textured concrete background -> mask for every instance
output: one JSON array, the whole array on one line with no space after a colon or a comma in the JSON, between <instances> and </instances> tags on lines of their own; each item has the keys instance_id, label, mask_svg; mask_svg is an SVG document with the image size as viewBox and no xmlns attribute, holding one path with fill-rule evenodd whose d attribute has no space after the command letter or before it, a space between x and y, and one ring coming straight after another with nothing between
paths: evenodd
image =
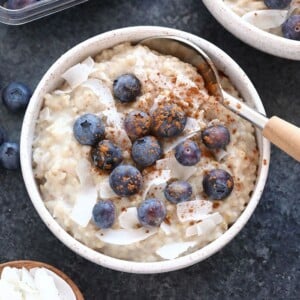
<instances>
[{"instance_id":1,"label":"textured concrete background","mask_svg":"<svg viewBox=\"0 0 300 300\"><path fill-rule=\"evenodd\" d=\"M93 264L73 253L53 236L36 213L25 190L20 172L9 172L0 170L0 262L19 259L31 259L44 261L58 267L71 276L81 289L87 300L110 299L283 299L295 299L300 297L300 183L300 165L273 147L270 175L261 201L249 223L235 239L219 253L203 262L181 271L158 275L135 275L112 271ZM172 27L187 31L203 37L219 46L235 59L251 78L262 98L268 115L276 114L300 126L300 63L273 57L258 51L244 44L227 32L213 19L200 0L174 0L170 1L150 0L139 1L121 0L92 0L87 3L60 13L20 27L10 27L0 24L0 87L12 80L26 81L33 89L43 74L58 57L75 44L92 36L112 29L134 25L156 25ZM0 122L7 130L12 140L18 140L22 121L22 114L17 115L9 114L4 107L0 104Z\"/></svg>"}]
</instances>

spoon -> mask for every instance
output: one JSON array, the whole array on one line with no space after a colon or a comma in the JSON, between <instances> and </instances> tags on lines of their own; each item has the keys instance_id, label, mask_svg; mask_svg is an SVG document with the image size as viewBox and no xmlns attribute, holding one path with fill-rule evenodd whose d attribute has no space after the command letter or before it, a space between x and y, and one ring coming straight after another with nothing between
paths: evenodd
<instances>
[{"instance_id":1,"label":"spoon","mask_svg":"<svg viewBox=\"0 0 300 300\"><path fill-rule=\"evenodd\" d=\"M215 65L205 52L193 43L185 39L175 36L169 36L164 35L160 36L156 36L142 40L139 43L148 47L153 50L165 55L171 55L176 57L185 62L195 66L203 77L208 92L227 108L250 122L262 131L263 136L298 161L300 161L300 128L279 118L279 117L274 116L269 119L263 115L248 106L222 89L219 76Z\"/></svg>"}]
</instances>

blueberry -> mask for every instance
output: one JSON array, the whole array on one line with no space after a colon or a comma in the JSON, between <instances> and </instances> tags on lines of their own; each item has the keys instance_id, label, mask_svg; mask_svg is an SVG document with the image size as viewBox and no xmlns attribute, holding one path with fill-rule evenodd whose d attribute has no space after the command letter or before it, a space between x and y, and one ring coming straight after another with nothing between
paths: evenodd
<instances>
[{"instance_id":1,"label":"blueberry","mask_svg":"<svg viewBox=\"0 0 300 300\"><path fill-rule=\"evenodd\" d=\"M27 106L29 102L32 95L32 92L29 87L22 83L18 82L12 82L9 84L3 89L2 94L2 99L3 103L7 108L9 111L13 112L17 112L25 109Z\"/></svg>"},{"instance_id":2,"label":"blueberry","mask_svg":"<svg viewBox=\"0 0 300 300\"><path fill-rule=\"evenodd\" d=\"M296 40L300 41L300 15L292 15L294 16L290 16L282 25L282 32L284 37L289 39Z\"/></svg>"},{"instance_id":3,"label":"blueberry","mask_svg":"<svg viewBox=\"0 0 300 300\"><path fill-rule=\"evenodd\" d=\"M150 116L146 113L141 111L131 111L126 117L124 122L124 126L127 133L127 134L131 140L135 140L148 134L150 130L151 124L151 120Z\"/></svg>"},{"instance_id":4,"label":"blueberry","mask_svg":"<svg viewBox=\"0 0 300 300\"><path fill-rule=\"evenodd\" d=\"M109 200L104 201L100 200L94 207L92 213L94 223L100 228L103 229L110 228L113 224L115 220L116 212L114 204Z\"/></svg>"},{"instance_id":5,"label":"blueberry","mask_svg":"<svg viewBox=\"0 0 300 300\"><path fill-rule=\"evenodd\" d=\"M92 148L91 152L92 160L95 166L102 170L108 170L108 171L113 169L122 162L123 159L122 150L117 146L110 141L108 140L102 140L104 141L100 141L97 145Z\"/></svg>"},{"instance_id":6,"label":"blueberry","mask_svg":"<svg viewBox=\"0 0 300 300\"><path fill-rule=\"evenodd\" d=\"M6 136L6 132L0 125L0 146L5 142L7 135Z\"/></svg>"},{"instance_id":7,"label":"blueberry","mask_svg":"<svg viewBox=\"0 0 300 300\"><path fill-rule=\"evenodd\" d=\"M19 9L24 7L38 2L40 0L8 0L6 6L9 9Z\"/></svg>"},{"instance_id":8,"label":"blueberry","mask_svg":"<svg viewBox=\"0 0 300 300\"><path fill-rule=\"evenodd\" d=\"M113 92L115 97L119 100L124 103L132 102L132 101L136 100L136 98L141 92L141 84L138 78L133 74L123 74L114 80L113 85Z\"/></svg>"},{"instance_id":9,"label":"blueberry","mask_svg":"<svg viewBox=\"0 0 300 300\"><path fill-rule=\"evenodd\" d=\"M220 200L226 198L232 191L234 186L234 182L232 177L229 173L224 170L220 169L215 169L210 171L204 176L203 183L203 187L204 191L208 196L211 199L216 200Z\"/></svg>"},{"instance_id":10,"label":"blueberry","mask_svg":"<svg viewBox=\"0 0 300 300\"><path fill-rule=\"evenodd\" d=\"M167 185L164 191L164 196L165 194L166 199L175 204L182 202L184 202L190 200L192 195L192 187L188 182L184 181L175 181Z\"/></svg>"},{"instance_id":11,"label":"blueberry","mask_svg":"<svg viewBox=\"0 0 300 300\"><path fill-rule=\"evenodd\" d=\"M188 139L176 146L175 151L175 157L179 163L185 166L192 166L196 164L200 161L201 155L201 151L198 145L198 144L191 140Z\"/></svg>"},{"instance_id":12,"label":"blueberry","mask_svg":"<svg viewBox=\"0 0 300 300\"><path fill-rule=\"evenodd\" d=\"M91 114L85 114L76 119L73 128L73 132L76 139L80 144L85 145L94 145L102 139L104 135L105 129L105 128L102 121L98 116Z\"/></svg>"},{"instance_id":13,"label":"blueberry","mask_svg":"<svg viewBox=\"0 0 300 300\"><path fill-rule=\"evenodd\" d=\"M166 209L162 201L159 200L155 198L151 198L147 199L141 203L137 210L138 216L139 221L143 226L148 227L150 226L157 227L162 223L166 216Z\"/></svg>"},{"instance_id":14,"label":"blueberry","mask_svg":"<svg viewBox=\"0 0 300 300\"><path fill-rule=\"evenodd\" d=\"M120 165L115 168L110 175L109 180L110 185L112 189L117 195L122 196L131 196L139 192L141 188L143 183L142 176L139 170L134 167L130 165Z\"/></svg>"},{"instance_id":15,"label":"blueberry","mask_svg":"<svg viewBox=\"0 0 300 300\"><path fill-rule=\"evenodd\" d=\"M142 167L146 167L151 165L153 164L162 156L163 152L160 144L156 138L152 136L147 136L139 139L134 142L132 148L132 158L136 164Z\"/></svg>"},{"instance_id":16,"label":"blueberry","mask_svg":"<svg viewBox=\"0 0 300 300\"><path fill-rule=\"evenodd\" d=\"M152 129L155 136L162 137L174 137L179 135L183 131L186 124L187 119L186 115L182 109L175 104L171 104L166 106L157 108L152 115Z\"/></svg>"},{"instance_id":17,"label":"blueberry","mask_svg":"<svg viewBox=\"0 0 300 300\"><path fill-rule=\"evenodd\" d=\"M269 8L272 9L283 9L287 7L291 2L291 0L264 0L265 5Z\"/></svg>"},{"instance_id":18,"label":"blueberry","mask_svg":"<svg viewBox=\"0 0 300 300\"><path fill-rule=\"evenodd\" d=\"M0 165L4 168L10 170L14 170L19 168L20 164L20 158L19 145L16 143L8 142L4 142L0 147Z\"/></svg>"},{"instance_id":19,"label":"blueberry","mask_svg":"<svg viewBox=\"0 0 300 300\"><path fill-rule=\"evenodd\" d=\"M210 149L223 149L229 144L230 140L230 134L228 130L225 126L221 125L214 125L216 126L211 126L206 128L202 133L202 140L206 147Z\"/></svg>"}]
</instances>

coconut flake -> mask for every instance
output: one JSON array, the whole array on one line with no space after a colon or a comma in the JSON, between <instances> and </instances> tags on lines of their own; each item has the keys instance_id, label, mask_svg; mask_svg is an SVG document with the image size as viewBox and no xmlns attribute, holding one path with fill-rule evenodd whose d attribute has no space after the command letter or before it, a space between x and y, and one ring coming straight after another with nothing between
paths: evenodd
<instances>
[{"instance_id":1,"label":"coconut flake","mask_svg":"<svg viewBox=\"0 0 300 300\"><path fill-rule=\"evenodd\" d=\"M113 198L117 197L117 195L112 189L109 183L109 177L107 177L102 180L101 181L97 188L99 192L99 198L103 199L104 200Z\"/></svg>"},{"instance_id":2,"label":"coconut flake","mask_svg":"<svg viewBox=\"0 0 300 300\"><path fill-rule=\"evenodd\" d=\"M166 235L170 235L172 231L171 226L166 223L167 222L162 222L160 226L160 228Z\"/></svg>"},{"instance_id":3,"label":"coconut flake","mask_svg":"<svg viewBox=\"0 0 300 300\"><path fill-rule=\"evenodd\" d=\"M65 72L62 74L62 78L64 78L68 83L71 87L73 89L88 79L89 74L91 73L93 69L94 63L93 58L89 57L81 63L75 65L70 68Z\"/></svg>"},{"instance_id":4,"label":"coconut flake","mask_svg":"<svg viewBox=\"0 0 300 300\"><path fill-rule=\"evenodd\" d=\"M222 161L223 159L229 155L230 154L226 151L222 149L216 149L218 150L213 150L211 151L218 162Z\"/></svg>"},{"instance_id":5,"label":"coconut flake","mask_svg":"<svg viewBox=\"0 0 300 300\"><path fill-rule=\"evenodd\" d=\"M195 221L201 220L202 217L203 219L203 216L208 214L212 212L212 203L211 201L203 200L195 200L191 201L188 201L176 204L177 210L177 215L180 222Z\"/></svg>"},{"instance_id":6,"label":"coconut flake","mask_svg":"<svg viewBox=\"0 0 300 300\"><path fill-rule=\"evenodd\" d=\"M53 278L46 273L45 269L41 268L38 268L35 273L34 278L34 282L37 289L42 297L43 300L60 300L59 294L54 282Z\"/></svg>"},{"instance_id":7,"label":"coconut flake","mask_svg":"<svg viewBox=\"0 0 300 300\"><path fill-rule=\"evenodd\" d=\"M165 153L167 153L172 150L178 145L188 139L200 133L201 127L199 121L193 118L187 118L187 122L184 130L182 135L170 141L167 140L163 142L163 148Z\"/></svg>"},{"instance_id":8,"label":"coconut flake","mask_svg":"<svg viewBox=\"0 0 300 300\"><path fill-rule=\"evenodd\" d=\"M108 126L118 128L122 128L123 126L124 114L120 113L116 110L115 106L111 106L111 107L101 112L106 118L106 122Z\"/></svg>"},{"instance_id":9,"label":"coconut flake","mask_svg":"<svg viewBox=\"0 0 300 300\"><path fill-rule=\"evenodd\" d=\"M76 300L76 297L72 289L68 283L55 273L50 270L46 269L47 268L42 268L47 274L49 276L53 278L54 282L56 287L59 292L60 298L66 300ZM35 277L36 271L40 268L33 268L29 270L29 271L32 276Z\"/></svg>"},{"instance_id":10,"label":"coconut flake","mask_svg":"<svg viewBox=\"0 0 300 300\"><path fill-rule=\"evenodd\" d=\"M82 86L88 88L98 97L102 104L107 108L114 106L114 100L111 92L107 85L106 85L101 81L97 79L89 79L82 83Z\"/></svg>"},{"instance_id":11,"label":"coconut flake","mask_svg":"<svg viewBox=\"0 0 300 300\"><path fill-rule=\"evenodd\" d=\"M137 208L135 207L129 207L119 215L119 223L122 228L127 229L136 229L136 227L139 223L137 212Z\"/></svg>"},{"instance_id":12,"label":"coconut flake","mask_svg":"<svg viewBox=\"0 0 300 300\"><path fill-rule=\"evenodd\" d=\"M242 19L251 24L263 30L267 30L273 28L281 26L287 18L288 12L288 10L283 10L269 9L267 10L262 10L252 11L247 13L242 16Z\"/></svg>"},{"instance_id":13,"label":"coconut flake","mask_svg":"<svg viewBox=\"0 0 300 300\"><path fill-rule=\"evenodd\" d=\"M190 248L195 246L197 242L193 241L191 242L185 242L173 243L165 245L162 247L156 250L156 254L165 259L174 259L178 257L180 255L185 252Z\"/></svg>"},{"instance_id":14,"label":"coconut flake","mask_svg":"<svg viewBox=\"0 0 300 300\"><path fill-rule=\"evenodd\" d=\"M156 164L157 169L164 170L170 170L171 174L171 178L181 179L186 181L187 180L196 173L197 169L195 166L190 166L190 167L179 164L174 156L166 158L157 161Z\"/></svg>"},{"instance_id":15,"label":"coconut flake","mask_svg":"<svg viewBox=\"0 0 300 300\"><path fill-rule=\"evenodd\" d=\"M158 229L156 228L142 228L144 227L137 229L110 229L102 230L98 233L96 235L100 240L106 243L117 245L127 245L135 243L144 240L157 233Z\"/></svg>"},{"instance_id":16,"label":"coconut flake","mask_svg":"<svg viewBox=\"0 0 300 300\"><path fill-rule=\"evenodd\" d=\"M195 235L201 236L209 234L212 231L223 221L223 217L217 212L212 214L206 215L201 218L201 222L188 227L186 230L186 236L189 237Z\"/></svg>"},{"instance_id":17,"label":"coconut flake","mask_svg":"<svg viewBox=\"0 0 300 300\"><path fill-rule=\"evenodd\" d=\"M14 284L18 282L19 282L20 278L21 278L21 274L19 269L16 268L6 267L4 268L3 269L1 275L1 280L5 280L6 281Z\"/></svg>"},{"instance_id":18,"label":"coconut flake","mask_svg":"<svg viewBox=\"0 0 300 300\"><path fill-rule=\"evenodd\" d=\"M148 176L145 179L144 177L144 182L147 182L147 186L146 184L142 197L142 200L145 200L148 193L150 189L154 186L158 186L166 183L171 177L171 171L169 170L160 170L162 171L157 171L153 172Z\"/></svg>"},{"instance_id":19,"label":"coconut flake","mask_svg":"<svg viewBox=\"0 0 300 300\"><path fill-rule=\"evenodd\" d=\"M92 216L92 212L93 208L97 201L97 189L94 185L93 178L91 174L91 169L89 161L85 159L79 160L77 165L76 172L79 178L80 182L80 189L76 197L76 201L71 213L70 218L79 225L83 227L87 226Z\"/></svg>"}]
</instances>

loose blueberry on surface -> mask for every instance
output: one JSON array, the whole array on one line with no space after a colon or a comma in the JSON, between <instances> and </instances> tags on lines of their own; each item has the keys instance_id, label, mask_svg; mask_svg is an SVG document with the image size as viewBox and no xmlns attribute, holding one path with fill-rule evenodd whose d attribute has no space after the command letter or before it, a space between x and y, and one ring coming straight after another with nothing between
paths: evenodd
<instances>
[{"instance_id":1,"label":"loose blueberry on surface","mask_svg":"<svg viewBox=\"0 0 300 300\"><path fill-rule=\"evenodd\" d=\"M0 147L0 166L1 166L6 169L10 170L14 170L19 168L20 164L20 158L19 145L16 143L8 142L4 142Z\"/></svg>"},{"instance_id":2,"label":"loose blueberry on surface","mask_svg":"<svg viewBox=\"0 0 300 300\"><path fill-rule=\"evenodd\" d=\"M152 136L147 136L139 139L134 142L132 148L132 158L136 164L142 167L145 167L150 166L153 164L162 156L163 152L160 144L156 138Z\"/></svg>"},{"instance_id":3,"label":"loose blueberry on surface","mask_svg":"<svg viewBox=\"0 0 300 300\"><path fill-rule=\"evenodd\" d=\"M167 185L164 191L164 196L165 194L166 199L175 204L182 202L188 201L191 199L192 193L192 187L188 182L184 181L175 181Z\"/></svg>"},{"instance_id":4,"label":"loose blueberry on surface","mask_svg":"<svg viewBox=\"0 0 300 300\"><path fill-rule=\"evenodd\" d=\"M185 166L192 166L196 164L200 161L201 155L201 151L198 145L198 144L191 140L188 139L176 146L175 151L175 157L179 163Z\"/></svg>"},{"instance_id":5,"label":"loose blueberry on surface","mask_svg":"<svg viewBox=\"0 0 300 300\"><path fill-rule=\"evenodd\" d=\"M203 187L204 191L208 196L210 199L215 200L220 200L225 198L230 195L232 191L234 186L234 182L232 177L229 173L224 170L220 169L214 169L209 172L204 176L203 183Z\"/></svg>"},{"instance_id":6,"label":"loose blueberry on surface","mask_svg":"<svg viewBox=\"0 0 300 300\"><path fill-rule=\"evenodd\" d=\"M155 136L162 137L174 137L179 135L183 131L186 124L187 119L186 115L182 109L174 104L170 104L172 105L167 105L163 107L160 107L155 110L152 115L152 129Z\"/></svg>"},{"instance_id":7,"label":"loose blueberry on surface","mask_svg":"<svg viewBox=\"0 0 300 300\"><path fill-rule=\"evenodd\" d=\"M287 7L291 2L291 0L264 0L265 5L269 8L272 9L283 9Z\"/></svg>"},{"instance_id":8,"label":"loose blueberry on surface","mask_svg":"<svg viewBox=\"0 0 300 300\"><path fill-rule=\"evenodd\" d=\"M120 165L115 168L110 175L109 180L110 185L112 189L117 195L122 196L131 196L139 192L142 186L143 182L142 176L139 170L134 167L130 165Z\"/></svg>"},{"instance_id":9,"label":"loose blueberry on surface","mask_svg":"<svg viewBox=\"0 0 300 300\"><path fill-rule=\"evenodd\" d=\"M25 109L27 106L29 102L32 95L32 93L29 87L22 83L18 82L12 82L9 84L3 89L2 94L2 99L3 103L7 108L9 111L13 112L17 112Z\"/></svg>"},{"instance_id":10,"label":"loose blueberry on surface","mask_svg":"<svg viewBox=\"0 0 300 300\"><path fill-rule=\"evenodd\" d=\"M300 41L300 15L292 15L294 16L290 16L282 25L282 32L284 37L289 39L296 40Z\"/></svg>"},{"instance_id":11,"label":"loose blueberry on surface","mask_svg":"<svg viewBox=\"0 0 300 300\"><path fill-rule=\"evenodd\" d=\"M119 100L124 103L132 102L132 101L136 100L137 96L139 96L141 92L141 84L138 78L133 74L123 74L114 80L113 85L113 93L115 97Z\"/></svg>"},{"instance_id":12,"label":"loose blueberry on surface","mask_svg":"<svg viewBox=\"0 0 300 300\"><path fill-rule=\"evenodd\" d=\"M109 171L113 169L123 161L123 159L122 150L117 146L115 144L108 140L103 140L93 147L91 151L92 160L95 166L102 170L107 170Z\"/></svg>"},{"instance_id":13,"label":"loose blueberry on surface","mask_svg":"<svg viewBox=\"0 0 300 300\"><path fill-rule=\"evenodd\" d=\"M155 198L149 198L142 202L138 208L137 211L140 224L146 227L158 227L162 223L166 216L166 209L162 201L159 200Z\"/></svg>"},{"instance_id":14,"label":"loose blueberry on surface","mask_svg":"<svg viewBox=\"0 0 300 300\"><path fill-rule=\"evenodd\" d=\"M8 0L6 6L9 9L19 9L24 7L38 2L40 0Z\"/></svg>"},{"instance_id":15,"label":"loose blueberry on surface","mask_svg":"<svg viewBox=\"0 0 300 300\"><path fill-rule=\"evenodd\" d=\"M221 125L214 125L216 126L211 126L206 128L202 133L202 140L206 147L210 149L223 149L229 144L230 140L230 134L228 130L225 126Z\"/></svg>"},{"instance_id":16,"label":"loose blueberry on surface","mask_svg":"<svg viewBox=\"0 0 300 300\"><path fill-rule=\"evenodd\" d=\"M0 125L0 146L5 142L7 135L6 136L6 132Z\"/></svg>"},{"instance_id":17,"label":"loose blueberry on surface","mask_svg":"<svg viewBox=\"0 0 300 300\"><path fill-rule=\"evenodd\" d=\"M151 126L151 120L150 116L146 113L141 111L131 111L126 117L124 122L124 126L127 134L131 140L135 140L148 134L150 130Z\"/></svg>"},{"instance_id":18,"label":"loose blueberry on surface","mask_svg":"<svg viewBox=\"0 0 300 300\"><path fill-rule=\"evenodd\" d=\"M105 129L105 128L102 121L98 116L91 114L85 114L81 116L75 121L73 128L73 132L76 139L80 144L85 145L94 145L102 139L104 135Z\"/></svg>"},{"instance_id":19,"label":"loose blueberry on surface","mask_svg":"<svg viewBox=\"0 0 300 300\"><path fill-rule=\"evenodd\" d=\"M114 205L111 200L108 200L104 201L99 201L94 207L92 213L94 223L100 228L103 229L110 228L113 224L115 220L116 212L116 210Z\"/></svg>"}]
</instances>

